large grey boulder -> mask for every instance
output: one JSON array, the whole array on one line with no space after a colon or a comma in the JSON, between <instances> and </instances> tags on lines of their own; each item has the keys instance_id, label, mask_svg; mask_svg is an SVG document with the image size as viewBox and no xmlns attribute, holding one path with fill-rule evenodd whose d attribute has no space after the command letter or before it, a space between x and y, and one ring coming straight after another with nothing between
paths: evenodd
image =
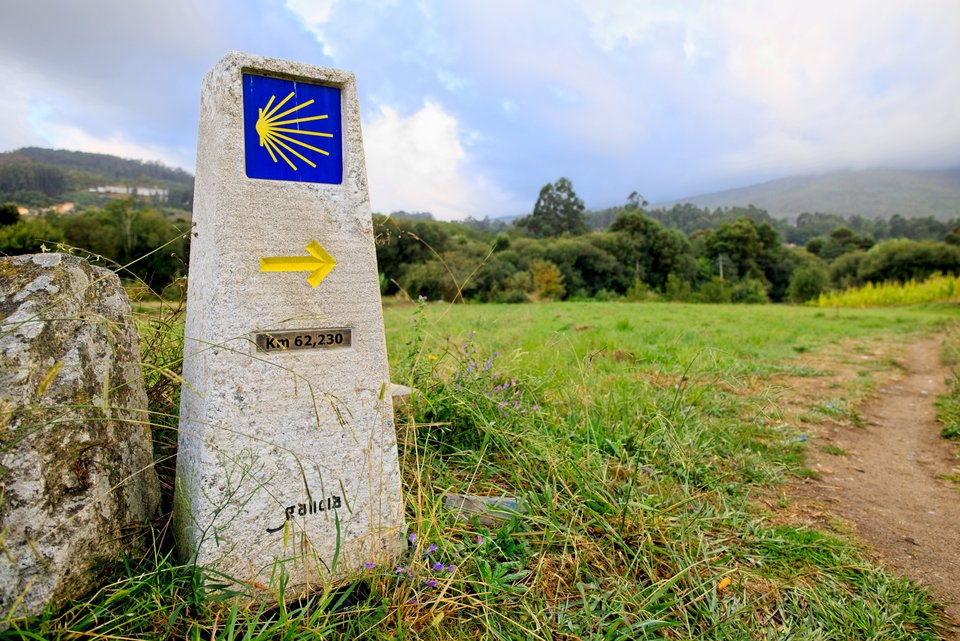
<instances>
[{"instance_id":1,"label":"large grey boulder","mask_svg":"<svg viewBox=\"0 0 960 641\"><path fill-rule=\"evenodd\" d=\"M50 602L57 606L98 586L97 566L136 545L143 526L157 511L160 487L152 463L152 446L136 328L130 318L130 305L116 275L74 256L57 253L0 258L0 618L38 613Z\"/></svg>"}]
</instances>

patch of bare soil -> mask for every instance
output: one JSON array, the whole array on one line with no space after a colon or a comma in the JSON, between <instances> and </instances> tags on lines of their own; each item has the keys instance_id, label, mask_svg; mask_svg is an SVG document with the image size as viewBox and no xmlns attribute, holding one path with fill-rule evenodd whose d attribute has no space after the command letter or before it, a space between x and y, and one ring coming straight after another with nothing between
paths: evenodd
<instances>
[{"instance_id":1,"label":"patch of bare soil","mask_svg":"<svg viewBox=\"0 0 960 641\"><path fill-rule=\"evenodd\" d=\"M931 589L937 599L946 606L947 624L943 632L950 639L960 639L960 493L956 485L940 477L960 472L955 445L939 437L941 426L936 420L934 402L944 391L949 370L941 364L942 343L939 338L928 338L903 348L895 358L902 371L881 381L860 407L861 428L845 421L827 421L811 427L809 462L820 478L807 480L793 488L793 493L823 507L828 513L850 521L861 539L877 550L885 567ZM810 389L797 390L810 401ZM846 369L840 364L841 373L851 374L848 360ZM795 381L802 387L816 381ZM798 398L788 391L785 396Z\"/></svg>"}]
</instances>

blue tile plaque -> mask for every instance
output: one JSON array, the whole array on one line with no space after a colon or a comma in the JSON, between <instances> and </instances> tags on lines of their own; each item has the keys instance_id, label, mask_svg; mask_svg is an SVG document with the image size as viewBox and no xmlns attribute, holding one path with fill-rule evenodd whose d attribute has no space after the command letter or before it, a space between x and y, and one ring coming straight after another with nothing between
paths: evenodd
<instances>
[{"instance_id":1,"label":"blue tile plaque","mask_svg":"<svg viewBox=\"0 0 960 641\"><path fill-rule=\"evenodd\" d=\"M343 175L343 159L341 117L341 93L337 88L251 74L243 74L243 101L245 164L247 177L265 179L336 184L341 184Z\"/></svg>"}]
</instances>

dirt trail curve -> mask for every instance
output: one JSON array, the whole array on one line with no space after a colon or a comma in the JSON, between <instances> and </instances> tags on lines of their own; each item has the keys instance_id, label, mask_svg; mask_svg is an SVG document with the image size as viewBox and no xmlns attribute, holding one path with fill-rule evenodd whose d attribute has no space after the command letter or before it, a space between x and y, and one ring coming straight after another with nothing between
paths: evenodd
<instances>
[{"instance_id":1,"label":"dirt trail curve","mask_svg":"<svg viewBox=\"0 0 960 641\"><path fill-rule=\"evenodd\" d=\"M847 456L831 456L811 447L812 462L821 473L821 480L808 482L801 493L812 495L829 506L829 511L854 522L860 536L879 551L887 567L932 589L938 600L946 604L949 621L944 632L949 639L960 639L960 490L937 475L957 474L957 461L952 452L955 446L939 436L941 426L936 422L934 403L938 395L943 394L949 370L941 364L942 340L930 338L910 346L897 362L904 368L903 374L881 385L860 410L866 429L825 429L819 437L820 445L828 442L843 449Z\"/></svg>"}]
</instances>

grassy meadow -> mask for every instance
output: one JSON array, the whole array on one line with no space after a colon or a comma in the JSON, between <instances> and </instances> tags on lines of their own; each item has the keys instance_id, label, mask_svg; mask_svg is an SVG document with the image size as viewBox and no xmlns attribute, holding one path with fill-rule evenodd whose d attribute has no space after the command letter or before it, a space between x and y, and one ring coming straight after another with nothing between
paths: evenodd
<instances>
[{"instance_id":1,"label":"grassy meadow","mask_svg":"<svg viewBox=\"0 0 960 641\"><path fill-rule=\"evenodd\" d=\"M834 419L856 427L856 400L870 389L872 378L896 366L890 359L870 357L869 345L895 346L950 326L959 312L955 306L924 306L889 309L822 309L775 305L727 306L650 303L558 303L535 305L453 305L426 302L388 305L384 314L393 380L420 390L396 416L411 545L396 565L369 568L352 583L300 603L250 609L195 590L200 572L174 564L165 520L158 523L149 552L115 567L121 577L80 603L33 620L11 622L7 638L359 639L938 639L936 606L923 590L880 569L861 546L837 527L819 531L789 518L793 501L784 484L804 475L805 421ZM177 405L178 320L153 316L144 319L144 356L163 480L169 498ZM828 377L829 362L806 359L824 351L860 353L858 381L811 405L803 422L784 409L790 381ZM441 506L446 493L516 497L521 511L495 524L458 521Z\"/></svg>"}]
</instances>

